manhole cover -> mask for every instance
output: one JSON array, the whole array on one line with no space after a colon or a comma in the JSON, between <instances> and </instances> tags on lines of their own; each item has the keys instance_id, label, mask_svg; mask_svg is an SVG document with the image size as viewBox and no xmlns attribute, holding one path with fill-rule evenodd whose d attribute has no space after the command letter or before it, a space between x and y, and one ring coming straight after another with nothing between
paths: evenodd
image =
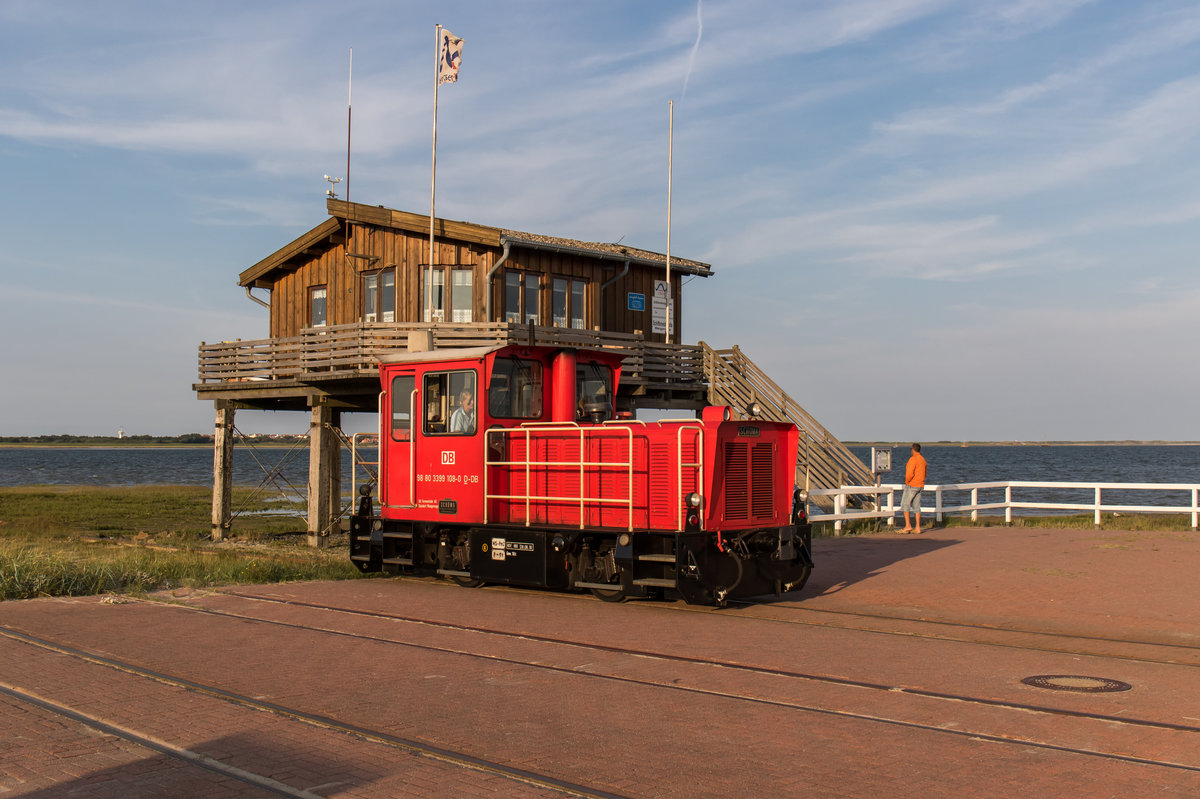
<instances>
[{"instance_id":1,"label":"manhole cover","mask_svg":"<svg viewBox=\"0 0 1200 799\"><path fill-rule=\"evenodd\" d=\"M1038 675L1021 679L1023 683L1035 687L1053 690L1081 692L1117 692L1131 690L1132 685L1118 680L1086 676L1068 675Z\"/></svg>"}]
</instances>

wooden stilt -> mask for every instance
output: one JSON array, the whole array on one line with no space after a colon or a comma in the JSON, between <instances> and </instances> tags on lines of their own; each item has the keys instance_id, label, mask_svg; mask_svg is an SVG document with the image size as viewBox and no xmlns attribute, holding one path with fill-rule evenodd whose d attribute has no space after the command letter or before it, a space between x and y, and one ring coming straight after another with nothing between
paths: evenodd
<instances>
[{"instance_id":1,"label":"wooden stilt","mask_svg":"<svg viewBox=\"0 0 1200 799\"><path fill-rule=\"evenodd\" d=\"M325 546L337 512L337 504L340 500L340 442L330 427L337 423L337 417L341 415L325 404L313 405L310 425L308 497L308 542L310 546Z\"/></svg>"},{"instance_id":2,"label":"wooden stilt","mask_svg":"<svg viewBox=\"0 0 1200 799\"><path fill-rule=\"evenodd\" d=\"M232 522L233 452L235 405L227 400L215 400L213 492L212 505L212 540L221 541L228 535Z\"/></svg>"}]
</instances>

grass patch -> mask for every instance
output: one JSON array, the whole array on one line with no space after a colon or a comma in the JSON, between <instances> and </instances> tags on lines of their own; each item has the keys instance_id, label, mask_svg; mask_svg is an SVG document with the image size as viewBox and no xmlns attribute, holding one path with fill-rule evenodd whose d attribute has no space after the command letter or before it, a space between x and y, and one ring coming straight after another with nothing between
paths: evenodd
<instances>
[{"instance_id":1,"label":"grass patch","mask_svg":"<svg viewBox=\"0 0 1200 799\"><path fill-rule=\"evenodd\" d=\"M318 550L307 547L303 520L293 516L242 516L235 520L232 541L211 542L211 492L206 488L165 486L139 487L26 487L0 488L0 599L142 592L164 588L319 579L346 579L361 576L349 561L345 545ZM268 497L252 499L249 489L235 491L233 506L250 512L277 511L282 507Z\"/></svg>"}]
</instances>

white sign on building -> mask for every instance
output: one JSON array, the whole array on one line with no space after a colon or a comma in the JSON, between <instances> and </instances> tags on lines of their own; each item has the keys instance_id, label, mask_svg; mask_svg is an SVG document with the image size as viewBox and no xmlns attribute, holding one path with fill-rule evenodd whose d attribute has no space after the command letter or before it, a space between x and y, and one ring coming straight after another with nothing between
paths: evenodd
<instances>
[{"instance_id":1,"label":"white sign on building","mask_svg":"<svg viewBox=\"0 0 1200 799\"><path fill-rule=\"evenodd\" d=\"M673 301L668 283L664 280L656 280L654 284L654 291L652 301L652 323L651 332L655 334L666 334L670 324L670 331L674 334L674 314Z\"/></svg>"}]
</instances>

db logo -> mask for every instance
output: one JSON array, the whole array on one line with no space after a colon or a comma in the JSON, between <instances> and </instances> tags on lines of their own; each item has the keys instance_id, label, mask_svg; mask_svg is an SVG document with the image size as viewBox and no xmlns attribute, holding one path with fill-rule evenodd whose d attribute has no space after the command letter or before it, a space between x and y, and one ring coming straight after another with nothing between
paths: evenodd
<instances>
[{"instance_id":1,"label":"db logo","mask_svg":"<svg viewBox=\"0 0 1200 799\"><path fill-rule=\"evenodd\" d=\"M454 465L455 461L455 451L442 451L441 456L441 461L442 465Z\"/></svg>"}]
</instances>

